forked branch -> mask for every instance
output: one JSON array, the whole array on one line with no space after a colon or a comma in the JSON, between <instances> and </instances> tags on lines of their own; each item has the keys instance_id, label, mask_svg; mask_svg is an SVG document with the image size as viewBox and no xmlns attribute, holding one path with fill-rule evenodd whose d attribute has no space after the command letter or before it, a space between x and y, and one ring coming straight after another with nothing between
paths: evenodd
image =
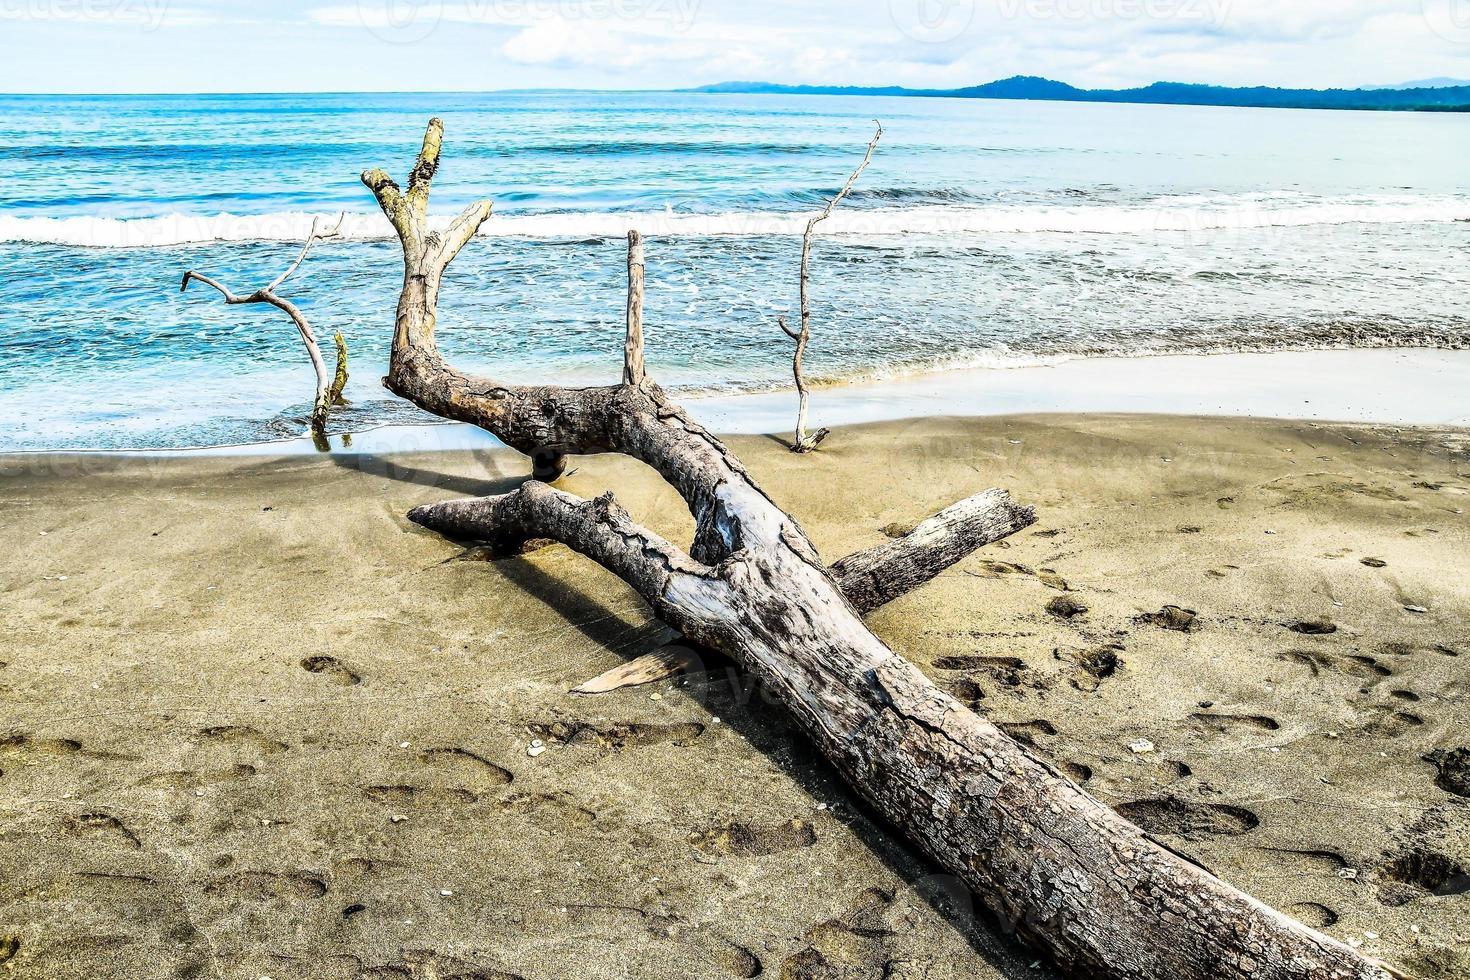
<instances>
[{"instance_id":1,"label":"forked branch","mask_svg":"<svg viewBox=\"0 0 1470 980\"><path fill-rule=\"evenodd\" d=\"M877 128L867 147L863 159L836 195L830 199L822 212L807 221L803 234L800 268L799 299L799 330L790 328L783 317L778 317L778 325L796 344L793 356L793 374L799 398L798 413L792 448L792 452L805 453L813 451L830 432L823 427L809 436L806 430L809 395L803 372L803 358L810 339L810 309L809 294L810 260L813 234L816 225L830 217L836 207L850 192L856 181L869 164L883 132L881 122L874 120Z\"/></svg>"},{"instance_id":2,"label":"forked branch","mask_svg":"<svg viewBox=\"0 0 1470 980\"><path fill-rule=\"evenodd\" d=\"M340 236L344 213L330 229L319 230L319 219L314 219L311 231L300 252L288 268L267 285L248 294L236 294L218 280L193 270L186 271L181 281L181 292L186 291L192 281L198 281L219 291L228 305L266 303L286 313L294 323L311 362L316 378L315 393L310 425L313 436L319 440L323 439L330 408L345 403L342 393L348 379L348 358L346 342L340 332L334 334L336 353L336 368L330 376L315 334L301 308L275 293L301 266L314 244Z\"/></svg>"}]
</instances>

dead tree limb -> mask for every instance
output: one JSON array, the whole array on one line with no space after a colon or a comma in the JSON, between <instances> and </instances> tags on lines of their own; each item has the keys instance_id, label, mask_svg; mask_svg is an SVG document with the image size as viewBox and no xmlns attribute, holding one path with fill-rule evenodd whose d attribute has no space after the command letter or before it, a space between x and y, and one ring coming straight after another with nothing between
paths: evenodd
<instances>
[{"instance_id":1,"label":"dead tree limb","mask_svg":"<svg viewBox=\"0 0 1470 980\"><path fill-rule=\"evenodd\" d=\"M642 327L645 271L644 250L641 235L634 229L627 234L629 245L627 263L628 283L623 381L625 385L640 385L645 378L644 349Z\"/></svg>"},{"instance_id":2,"label":"dead tree limb","mask_svg":"<svg viewBox=\"0 0 1470 980\"><path fill-rule=\"evenodd\" d=\"M304 313L294 303L279 296L276 291L301 265L316 242L339 237L343 214L329 231L318 231L318 221L314 219L311 231L300 252L288 268L266 286L248 294L237 295L217 280L193 270L186 271L181 281L181 292L186 291L191 281L198 281L215 289L222 294L227 305L266 303L286 313L295 324L315 372L316 386L310 425L313 435L319 438L324 435L328 414L334 405L345 404L342 395L347 379L347 346L341 333L334 334L337 357L335 371L330 378L320 347Z\"/></svg>"},{"instance_id":3,"label":"dead tree limb","mask_svg":"<svg viewBox=\"0 0 1470 980\"><path fill-rule=\"evenodd\" d=\"M991 489L962 500L926 520L904 536L852 554L833 563L829 569L842 593L862 616L931 580L973 551L1007 537L1035 523L1030 508L1016 507L1004 490ZM675 635L667 637L663 647L613 668L574 688L572 693L598 694L657 681L696 669L701 658L695 652L676 645L682 638ZM453 537L455 528L425 525Z\"/></svg>"},{"instance_id":4,"label":"dead tree limb","mask_svg":"<svg viewBox=\"0 0 1470 980\"><path fill-rule=\"evenodd\" d=\"M883 132L881 122L874 120L877 127L861 162L835 196L829 200L823 212L809 219L804 228L800 264L799 301L799 329L793 330L787 324L784 317L778 317L778 325L795 343L793 358L793 373L799 399L792 451L802 453L812 452L829 433L830 429L822 428L808 436L806 429L809 395L803 372L803 358L810 339L810 309L809 296L810 258L813 234L816 225L830 217L836 207L850 192L856 181L869 164Z\"/></svg>"},{"instance_id":5,"label":"dead tree limb","mask_svg":"<svg viewBox=\"0 0 1470 980\"><path fill-rule=\"evenodd\" d=\"M1259 903L1166 849L933 684L868 630L797 522L773 502L728 449L675 405L653 381L589 389L520 385L464 375L445 362L435 344L436 304L444 267L490 212L488 201L470 206L444 236L426 229L428 186L439 164L442 123L432 119L405 193L379 169L363 175L402 240L405 267L388 376L388 387L434 414L479 425L522 452L622 453L649 464L682 495L697 526L688 552L633 522L608 494L588 501L534 480L505 495L437 504L412 510L411 519L509 548L528 538L550 537L595 560L636 590L657 617L695 642L730 656L761 681L861 797L934 860L966 883L993 912L1071 973L1122 980L1385 980L1388 972L1359 953Z\"/></svg>"}]
</instances>

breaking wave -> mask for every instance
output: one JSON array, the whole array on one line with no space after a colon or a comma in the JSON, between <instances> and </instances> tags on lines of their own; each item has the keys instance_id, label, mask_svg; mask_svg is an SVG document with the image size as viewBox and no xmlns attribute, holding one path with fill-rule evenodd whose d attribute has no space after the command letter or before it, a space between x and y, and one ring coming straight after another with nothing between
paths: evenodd
<instances>
[{"instance_id":1,"label":"breaking wave","mask_svg":"<svg viewBox=\"0 0 1470 980\"><path fill-rule=\"evenodd\" d=\"M1409 196L1301 197L1286 195L1174 196L1132 204L1063 206L1014 204L859 207L837 212L817 229L822 235L979 234L1067 234L1132 235L1360 224L1413 224L1470 221L1470 198ZM315 219L334 220L333 214L292 211L253 215L217 214L208 216L180 214L140 218L0 216L0 242L99 248L151 248L228 242L301 241L309 232ZM621 236L634 227L645 235L670 237L800 235L809 214L803 211L752 211L705 214L653 210L494 215L482 230L487 235L549 239L590 239ZM348 213L341 226L342 237L349 240L382 240L392 238L392 229L380 214ZM445 226L453 217L447 214L438 219Z\"/></svg>"}]
</instances>

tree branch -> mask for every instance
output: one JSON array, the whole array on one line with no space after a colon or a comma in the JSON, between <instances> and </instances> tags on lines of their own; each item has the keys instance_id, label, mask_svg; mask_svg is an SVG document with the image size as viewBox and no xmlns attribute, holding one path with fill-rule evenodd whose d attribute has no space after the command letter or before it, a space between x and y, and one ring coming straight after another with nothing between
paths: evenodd
<instances>
[{"instance_id":1,"label":"tree branch","mask_svg":"<svg viewBox=\"0 0 1470 980\"><path fill-rule=\"evenodd\" d=\"M823 428L808 436L806 430L809 394L803 375L803 358L810 339L810 309L809 298L810 258L813 234L816 225L830 217L836 207L850 192L856 181L870 163L876 147L884 131L880 121L874 119L876 130L866 149L863 159L834 197L830 199L822 213L809 219L804 228L800 263L799 300L800 328L794 331L786 325L784 318L777 318L781 328L796 344L793 356L793 375L799 398L797 419L792 448L792 452L803 453L814 451L830 430Z\"/></svg>"},{"instance_id":2,"label":"tree branch","mask_svg":"<svg viewBox=\"0 0 1470 980\"><path fill-rule=\"evenodd\" d=\"M926 583L980 547L1003 539L1035 523L1034 509L1013 504L1007 492L993 489L965 498L921 523L903 537L854 553L832 564L829 569L843 594L860 614L865 615ZM573 693L600 693L653 682L687 671L700 658L687 656L687 648L665 645L661 649L632 659L578 686ZM666 644L679 644L679 637L670 637ZM425 526L448 533L430 523Z\"/></svg>"},{"instance_id":3,"label":"tree branch","mask_svg":"<svg viewBox=\"0 0 1470 980\"><path fill-rule=\"evenodd\" d=\"M644 345L642 328L645 272L644 250L641 235L635 229L628 232L628 255L627 259L628 281L623 383L635 386L641 385L645 379Z\"/></svg>"},{"instance_id":4,"label":"tree branch","mask_svg":"<svg viewBox=\"0 0 1470 980\"><path fill-rule=\"evenodd\" d=\"M196 279L222 293L227 305L266 303L286 313L295 326L306 350L316 378L314 401L311 416L311 430L319 445L323 445L327 418L332 406L343 403L342 391L347 381L347 346L340 332L334 335L337 352L335 376L329 379L327 368L315 335L304 313L293 303L279 296L275 290L298 270L316 241L338 237L345 215L344 211L330 230L323 232L318 229L319 219L314 219L311 230L299 254L286 270L264 287L246 295L237 295L217 280L192 270L184 272L181 284L181 292L187 291L189 284Z\"/></svg>"}]
</instances>

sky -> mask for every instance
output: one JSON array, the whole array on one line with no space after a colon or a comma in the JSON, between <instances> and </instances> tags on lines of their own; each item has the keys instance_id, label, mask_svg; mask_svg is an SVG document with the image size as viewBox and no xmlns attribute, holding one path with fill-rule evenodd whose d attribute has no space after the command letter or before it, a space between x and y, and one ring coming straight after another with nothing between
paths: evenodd
<instances>
[{"instance_id":1,"label":"sky","mask_svg":"<svg viewBox=\"0 0 1470 980\"><path fill-rule=\"evenodd\" d=\"M623 89L684 87L729 80L954 87L1019 74L1043 75L1086 87L1130 87L1158 80L1312 87L1378 85L1439 76L1470 78L1470 0L328 0L233 2L218 0L0 0L0 92L460 91L552 87Z\"/></svg>"}]
</instances>

